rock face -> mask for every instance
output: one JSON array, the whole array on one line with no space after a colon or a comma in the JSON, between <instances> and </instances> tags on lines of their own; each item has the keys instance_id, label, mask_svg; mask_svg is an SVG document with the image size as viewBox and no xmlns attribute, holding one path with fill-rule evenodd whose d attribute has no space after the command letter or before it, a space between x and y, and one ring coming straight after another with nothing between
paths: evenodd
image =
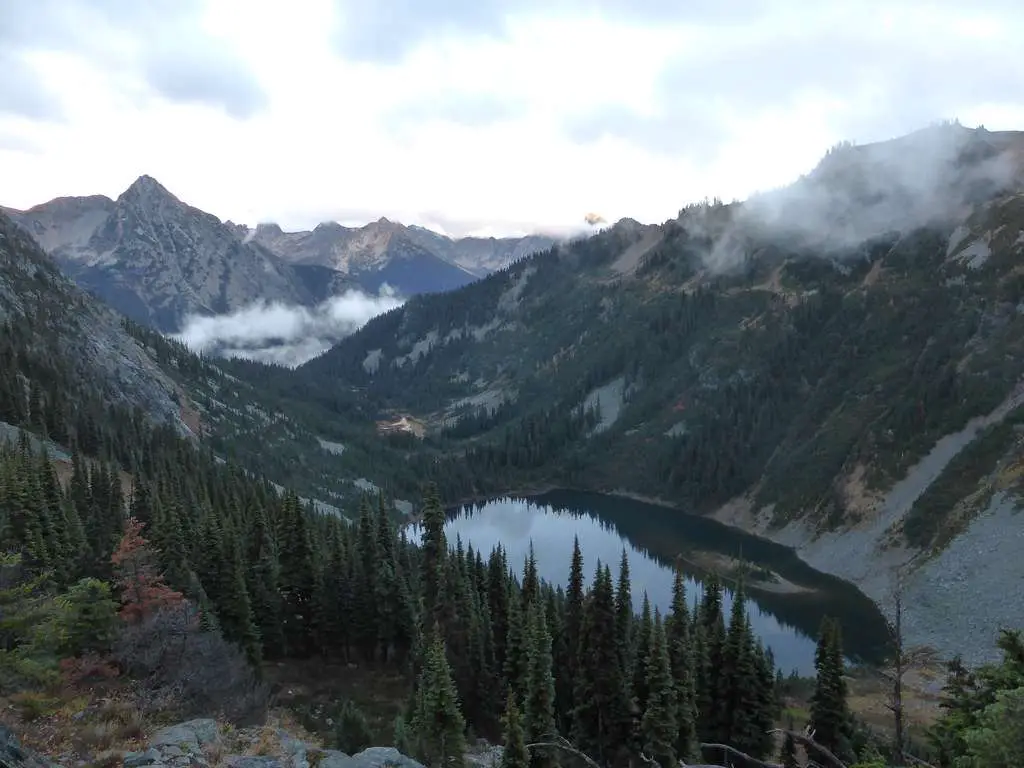
<instances>
[{"instance_id":1,"label":"rock face","mask_svg":"<svg viewBox=\"0 0 1024 768\"><path fill-rule=\"evenodd\" d=\"M151 177L143 175L115 200L100 195L58 198L24 211L0 209L27 230L73 280L127 316L165 332L180 331L186 316L224 314L261 301L311 306L356 287L375 294L386 284L402 296L456 289L529 253L549 247L554 242L545 237L452 239L419 227L407 227L383 218L358 229L325 222L309 232L283 232L276 224L261 225L254 229L215 217L181 201Z\"/></svg>"},{"instance_id":2,"label":"rock face","mask_svg":"<svg viewBox=\"0 0 1024 768\"><path fill-rule=\"evenodd\" d=\"M12 732L5 726L0 723L0 768L60 768L56 764L33 752L22 747Z\"/></svg>"},{"instance_id":3,"label":"rock face","mask_svg":"<svg viewBox=\"0 0 1024 768\"><path fill-rule=\"evenodd\" d=\"M385 283L403 295L451 290L486 275L530 254L549 248L555 243L553 239L541 236L498 238L450 238L422 227L404 225L382 218L363 227L349 228L333 222L323 223L311 231L285 232L275 224L260 224L254 232L254 240L293 264L328 267L352 276L366 289L375 292Z\"/></svg>"},{"instance_id":4,"label":"rock face","mask_svg":"<svg viewBox=\"0 0 1024 768\"><path fill-rule=\"evenodd\" d=\"M265 248L239 236L237 227L180 201L153 178L142 175L116 201L102 196L59 198L15 214L15 218L80 286L93 292L123 314L164 331L180 331L183 319L190 314L210 315L231 312L260 300L310 306L326 298L325 289L337 291L352 284L337 274L310 275L287 264Z\"/></svg>"},{"instance_id":5,"label":"rock face","mask_svg":"<svg viewBox=\"0 0 1024 768\"><path fill-rule=\"evenodd\" d=\"M409 228L383 218L360 228L348 228L333 222L322 223L309 232L284 232L276 224L260 225L255 229L254 241L264 246L288 262L297 265L326 267L351 276L366 290L376 294L385 283L401 295L441 292L460 287L476 279L477 275L454 262L446 259L412 237Z\"/></svg>"},{"instance_id":6,"label":"rock face","mask_svg":"<svg viewBox=\"0 0 1024 768\"><path fill-rule=\"evenodd\" d=\"M390 765L399 768L425 768L420 763L389 747L373 747L351 756L337 750L323 749L295 738L283 730L266 728L253 731L222 733L213 719L197 719L162 729L152 736L145 751L127 753L123 759L124 768L208 768L215 763L230 768L383 768ZM44 764L25 768L47 768Z\"/></svg>"},{"instance_id":7,"label":"rock face","mask_svg":"<svg viewBox=\"0 0 1024 768\"><path fill-rule=\"evenodd\" d=\"M72 284L32 239L8 217L0 212L0 322L7 321L29 328L38 343L37 348L73 367L76 376L98 387L108 402L140 407L160 423L170 419L185 434L188 430L181 417L181 407L176 387L138 343L125 332L118 316L107 307Z\"/></svg>"}]
</instances>

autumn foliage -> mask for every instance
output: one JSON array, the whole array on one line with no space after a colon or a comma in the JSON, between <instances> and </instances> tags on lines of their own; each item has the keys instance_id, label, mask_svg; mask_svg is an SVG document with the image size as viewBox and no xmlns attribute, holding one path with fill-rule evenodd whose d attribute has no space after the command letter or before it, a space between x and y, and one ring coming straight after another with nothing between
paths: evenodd
<instances>
[{"instance_id":1,"label":"autumn foliage","mask_svg":"<svg viewBox=\"0 0 1024 768\"><path fill-rule=\"evenodd\" d=\"M124 533L111 558L116 573L117 583L121 590L121 607L119 614L128 623L137 624L165 608L180 605L184 599L181 593L173 590L164 583L162 574L158 571L155 552L146 538L142 536L143 523L131 516L126 522Z\"/></svg>"}]
</instances>

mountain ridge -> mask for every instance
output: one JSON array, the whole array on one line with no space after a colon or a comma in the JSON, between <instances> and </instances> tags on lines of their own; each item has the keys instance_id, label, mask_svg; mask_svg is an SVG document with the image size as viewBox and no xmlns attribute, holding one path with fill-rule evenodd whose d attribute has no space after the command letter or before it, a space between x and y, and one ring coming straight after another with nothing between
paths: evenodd
<instances>
[{"instance_id":1,"label":"mountain ridge","mask_svg":"<svg viewBox=\"0 0 1024 768\"><path fill-rule=\"evenodd\" d=\"M448 496L462 498L521 488L557 485L656 497L677 507L707 513L797 548L814 566L852 580L883 606L889 605L899 558L914 559L906 586L919 601L938 589L986 615L1010 622L1024 605L1003 607L970 592L971 578L953 584L944 574L978 568L976 545L985 541L1009 558L1006 509L1018 506L1022 406L1013 394L1024 379L1024 180L1020 160L1024 133L992 134L944 124L906 140L926 142L910 153L906 144L837 150L828 164L844 171L806 180L749 203L691 205L665 225L645 226L623 221L584 241L559 245L449 295L422 297L380 317L298 370L306 381L348 381L386 409L426 426L423 448L451 461L440 474ZM947 628L945 612L927 612L915 625L915 637L943 649L969 643L970 621ZM999 578L1024 577L1008 565ZM860 559L840 556L847 543Z\"/></svg>"}]
</instances>

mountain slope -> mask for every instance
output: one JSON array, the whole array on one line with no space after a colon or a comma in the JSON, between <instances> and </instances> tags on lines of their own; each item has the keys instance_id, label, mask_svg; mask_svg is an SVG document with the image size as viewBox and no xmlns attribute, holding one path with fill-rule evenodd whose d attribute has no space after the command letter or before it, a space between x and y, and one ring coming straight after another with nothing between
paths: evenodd
<instances>
[{"instance_id":1,"label":"mountain slope","mask_svg":"<svg viewBox=\"0 0 1024 768\"><path fill-rule=\"evenodd\" d=\"M555 240L541 236L498 238L451 238L421 227L408 227L383 218L359 228L348 228L332 222L322 224L307 232L284 232L275 224L263 224L256 227L254 239L291 263L327 266L353 276L368 290L375 290L385 282L403 295L444 291L459 287L525 256L552 246Z\"/></svg>"},{"instance_id":2,"label":"mountain slope","mask_svg":"<svg viewBox=\"0 0 1024 768\"><path fill-rule=\"evenodd\" d=\"M443 258L461 266L478 276L482 276L506 267L512 263L532 254L549 248L557 242L555 239L541 235L531 235L523 237L488 238L478 237L451 238L422 227L412 226L407 229L408 236L416 242L428 248Z\"/></svg>"},{"instance_id":3,"label":"mountain slope","mask_svg":"<svg viewBox=\"0 0 1024 768\"><path fill-rule=\"evenodd\" d=\"M42 417L31 412L37 402L44 413L49 409L78 410L84 418L88 412L87 403L99 409L116 403L139 408L157 423L171 422L184 435L191 432L184 415L179 389L148 356L143 348L123 331L120 318L101 303L77 289L40 250L34 241L6 215L0 213L0 321L5 324L0 346L5 360L0 367L0 385L11 404L20 402L15 395L32 381L39 391L12 412L0 415L0 420L18 422L18 415L31 419ZM53 386L55 377L75 383L70 400L50 400L46 382ZM19 371L37 372L38 380L22 376Z\"/></svg>"},{"instance_id":4,"label":"mountain slope","mask_svg":"<svg viewBox=\"0 0 1024 768\"><path fill-rule=\"evenodd\" d=\"M80 286L96 293L121 313L164 331L178 331L189 314L211 315L226 313L263 300L310 306L329 297L330 292L355 285L340 275L309 275L286 264L258 244L240 241L233 226L181 202L151 177L141 176L115 202L106 197L59 198L15 215L16 219Z\"/></svg>"},{"instance_id":5,"label":"mountain slope","mask_svg":"<svg viewBox=\"0 0 1024 768\"><path fill-rule=\"evenodd\" d=\"M140 324L125 319L71 282L26 231L0 212L0 442L17 434L20 427L47 439L52 450L68 455L75 444L94 456L116 452L111 435L137 432L138 425L121 423L124 414L136 409L151 425L171 424L176 433L200 440L219 457L315 500L320 509L337 513L339 507L375 487L407 498L419 488L417 477L398 452L376 439L373 429L376 412L368 409L356 391L346 387L332 386L329 407L320 406L281 369L253 363L203 360L183 346ZM399 501L400 510L411 512L410 504ZM398 467L385 473L381 467Z\"/></svg>"},{"instance_id":6,"label":"mountain slope","mask_svg":"<svg viewBox=\"0 0 1024 768\"><path fill-rule=\"evenodd\" d=\"M554 248L452 294L412 299L299 370L312 380L353 382L386 407L427 424L426 446L451 459L438 474L450 497L549 484L573 485L643 494L720 517L795 545L817 566L851 578L877 600L888 599L895 566L911 558L928 585L940 577L934 569L946 552L959 551L957 569L981 568L977 553L956 549L997 492L1009 504L1019 487L1021 446L1014 424L1024 423L1018 387L1024 376L1024 236L1023 133L993 134L946 125L879 145L840 148L793 186L742 204L692 206L661 228L625 221L586 241ZM1024 605L990 606L990 618L1013 618ZM1024 577L1010 557L999 578Z\"/></svg>"},{"instance_id":7,"label":"mountain slope","mask_svg":"<svg viewBox=\"0 0 1024 768\"><path fill-rule=\"evenodd\" d=\"M455 263L446 260L409 236L407 228L384 218L360 228L348 228L333 222L322 223L310 232L284 232L276 225L266 224L256 227L254 240L293 264L327 267L351 276L366 290L376 293L385 283L401 295L440 292L463 286L474 280L477 276Z\"/></svg>"}]
</instances>

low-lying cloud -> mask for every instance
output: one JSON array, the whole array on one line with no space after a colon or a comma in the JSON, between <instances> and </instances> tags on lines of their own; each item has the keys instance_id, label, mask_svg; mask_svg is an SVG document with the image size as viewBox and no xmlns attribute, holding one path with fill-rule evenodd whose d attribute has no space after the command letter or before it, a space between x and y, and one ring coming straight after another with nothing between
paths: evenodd
<instances>
[{"instance_id":1,"label":"low-lying cloud","mask_svg":"<svg viewBox=\"0 0 1024 768\"><path fill-rule=\"evenodd\" d=\"M692 205L680 213L680 221L692 234L710 239L714 244L704 258L708 267L718 272L743 264L753 248L776 239L831 258L841 258L862 243L887 234L940 223L953 224L962 219L975 204L1021 184L1023 167L1019 158L1024 147L1024 134L990 133L981 128L970 130L953 121L934 125L895 140L862 146L845 143L834 148L813 171L787 187L753 195L742 204L727 206Z\"/></svg>"},{"instance_id":2,"label":"low-lying cloud","mask_svg":"<svg viewBox=\"0 0 1024 768\"><path fill-rule=\"evenodd\" d=\"M352 289L315 307L289 306L279 303L257 303L228 314L213 316L191 315L185 319L184 329L174 337L196 351L228 357L236 357L294 367L318 355L343 338L353 333L375 316L400 306L405 301L385 284L378 297Z\"/></svg>"}]
</instances>

